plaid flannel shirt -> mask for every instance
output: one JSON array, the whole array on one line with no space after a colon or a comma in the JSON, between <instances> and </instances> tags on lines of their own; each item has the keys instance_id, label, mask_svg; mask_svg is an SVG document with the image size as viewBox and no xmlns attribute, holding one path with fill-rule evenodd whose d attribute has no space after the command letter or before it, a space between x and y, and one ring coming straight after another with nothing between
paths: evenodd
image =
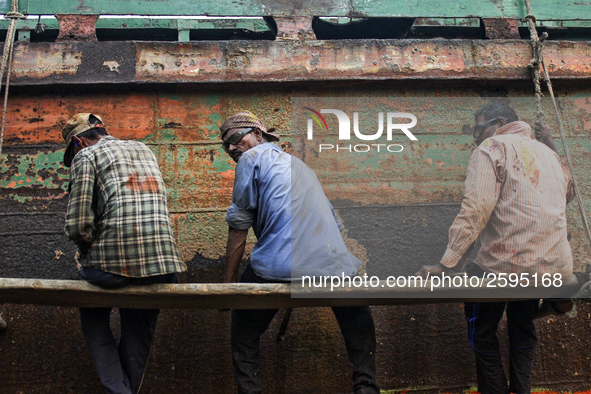
<instances>
[{"instance_id":1,"label":"plaid flannel shirt","mask_svg":"<svg viewBox=\"0 0 591 394\"><path fill-rule=\"evenodd\" d=\"M185 267L180 258L171 227L166 200L166 189L155 157L147 145L134 141L122 141L107 135L93 145L80 151L73 160L70 172L70 195L65 230L70 239L79 247L81 265L128 277L144 277L185 271Z\"/></svg>"}]
</instances>

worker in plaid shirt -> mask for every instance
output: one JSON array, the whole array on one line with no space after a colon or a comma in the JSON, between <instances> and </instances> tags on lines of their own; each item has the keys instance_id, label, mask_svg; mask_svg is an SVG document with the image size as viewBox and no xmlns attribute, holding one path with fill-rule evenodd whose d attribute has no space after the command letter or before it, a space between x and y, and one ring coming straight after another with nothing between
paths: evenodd
<instances>
[{"instance_id":1,"label":"worker in plaid shirt","mask_svg":"<svg viewBox=\"0 0 591 394\"><path fill-rule=\"evenodd\" d=\"M130 285L144 285L156 283L178 283L177 273L186 269L180 258L170 223L166 199L166 189L155 157L149 148L140 142L119 140L107 134L99 116L82 112L69 120L62 131L67 147L64 157L64 166L71 167L69 188L70 194L65 230L69 237L79 248L79 278L104 288L118 288ZM111 308L80 308L82 332L89 345L99 377L109 393L137 393L141 386L157 322L158 309L138 309L120 308L121 324L121 339L118 346L110 328Z\"/></svg>"}]
</instances>

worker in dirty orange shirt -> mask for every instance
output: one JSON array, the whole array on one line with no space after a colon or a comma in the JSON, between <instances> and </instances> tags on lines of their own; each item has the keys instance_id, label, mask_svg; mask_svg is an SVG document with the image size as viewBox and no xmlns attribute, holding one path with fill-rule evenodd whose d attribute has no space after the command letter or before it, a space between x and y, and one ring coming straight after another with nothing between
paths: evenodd
<instances>
[{"instance_id":1,"label":"worker in dirty orange shirt","mask_svg":"<svg viewBox=\"0 0 591 394\"><path fill-rule=\"evenodd\" d=\"M536 140L529 125L519 120L513 109L498 101L485 106L475 114L474 138L477 146L469 160L464 195L460 211L449 230L449 242L445 253L439 264L423 267L418 274L425 277L462 269L480 235L482 244L474 262L465 266L468 276L504 275L515 274L532 282L536 276L548 275L555 280L558 276L563 284L573 275L573 258L567 237L566 204L574 197L570 172L561 163L547 125L541 121L536 122ZM533 362L537 338L533 320L538 312L539 300L501 302L466 302L465 309L470 343L474 350L477 371L478 391L482 394L530 393ZM507 315L510 349L509 385L503 368L496 331L505 310Z\"/></svg>"},{"instance_id":2,"label":"worker in dirty orange shirt","mask_svg":"<svg viewBox=\"0 0 591 394\"><path fill-rule=\"evenodd\" d=\"M63 163L70 168L69 199L65 228L67 235L79 248L79 278L100 287L111 289L132 285L145 285L155 283L178 283L177 273L186 270L180 258L169 219L166 197L166 190L155 156L147 146L140 142L119 140L107 134L100 116L82 112L69 120L61 132L67 145ZM110 328L111 307L103 308L80 308L81 326L84 337L90 348L98 375L108 393L137 393L140 389L154 336L159 310L120 308L121 326L121 338L118 345Z\"/></svg>"}]
</instances>

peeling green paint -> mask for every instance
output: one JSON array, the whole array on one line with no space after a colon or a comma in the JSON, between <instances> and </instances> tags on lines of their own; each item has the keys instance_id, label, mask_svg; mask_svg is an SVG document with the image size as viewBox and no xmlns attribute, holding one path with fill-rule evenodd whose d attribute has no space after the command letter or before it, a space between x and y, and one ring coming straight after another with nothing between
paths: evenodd
<instances>
[{"instance_id":1,"label":"peeling green paint","mask_svg":"<svg viewBox=\"0 0 591 394\"><path fill-rule=\"evenodd\" d=\"M449 2L443 3L438 0L416 0L393 3L386 1L350 0L338 0L330 2L320 2L312 0L283 1L243 0L204 2L197 3L191 0L178 0L173 8L168 1L153 1L124 2L113 0L97 0L90 2L83 0L53 0L49 8L45 0L19 0L19 11L34 15L61 14L75 14L146 15L165 16L176 15L195 16L199 15L224 16L306 16L321 15L325 16L390 17L468 17L477 16L490 18L494 17L524 19L526 12L523 4L512 0L481 0L469 2ZM587 15L585 7L588 3L568 0L562 2L560 7L556 7L556 2L552 0L538 0L535 4L534 12L539 19L550 20L579 19L583 15ZM0 9L4 15L10 10L10 3L5 3Z\"/></svg>"},{"instance_id":2,"label":"peeling green paint","mask_svg":"<svg viewBox=\"0 0 591 394\"><path fill-rule=\"evenodd\" d=\"M53 189L60 188L65 191L67 188L67 182L69 178L68 171L62 165L63 151L49 151L31 155L3 155L0 159L0 188L10 189L31 188L35 187Z\"/></svg>"},{"instance_id":3,"label":"peeling green paint","mask_svg":"<svg viewBox=\"0 0 591 394\"><path fill-rule=\"evenodd\" d=\"M161 138L163 142L170 141L175 141L179 139L177 135L175 133L174 129L162 129Z\"/></svg>"},{"instance_id":4,"label":"peeling green paint","mask_svg":"<svg viewBox=\"0 0 591 394\"><path fill-rule=\"evenodd\" d=\"M151 133L142 138L138 139L137 140L141 142L148 143L153 141L155 137L155 134Z\"/></svg>"},{"instance_id":5,"label":"peeling green paint","mask_svg":"<svg viewBox=\"0 0 591 394\"><path fill-rule=\"evenodd\" d=\"M217 154L214 159L212 166L215 169L219 172L223 172L235 169L235 164L223 150L221 147L217 149Z\"/></svg>"}]
</instances>

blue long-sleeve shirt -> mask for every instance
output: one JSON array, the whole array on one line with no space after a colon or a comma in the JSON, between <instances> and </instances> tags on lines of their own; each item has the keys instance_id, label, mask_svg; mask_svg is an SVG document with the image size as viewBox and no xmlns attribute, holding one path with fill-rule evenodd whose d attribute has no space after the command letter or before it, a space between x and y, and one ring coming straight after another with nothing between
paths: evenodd
<instances>
[{"instance_id":1,"label":"blue long-sleeve shirt","mask_svg":"<svg viewBox=\"0 0 591 394\"><path fill-rule=\"evenodd\" d=\"M275 144L263 143L241 154L236 170L232 202L226 216L226 222L232 227L243 231L252 227L257 238L250 260L254 272L265 279L296 280L303 276L346 275L354 275L361 262L348 251L341 236L340 231L343 227L332 206L326 197L314 172L299 159L283 152Z\"/></svg>"}]
</instances>

